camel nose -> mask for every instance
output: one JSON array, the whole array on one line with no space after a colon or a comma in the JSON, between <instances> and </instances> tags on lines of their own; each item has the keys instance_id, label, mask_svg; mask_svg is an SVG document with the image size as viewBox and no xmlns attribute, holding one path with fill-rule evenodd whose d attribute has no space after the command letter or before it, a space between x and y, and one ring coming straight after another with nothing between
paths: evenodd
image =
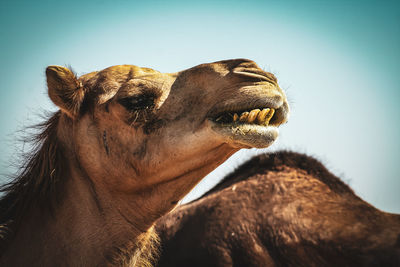
<instances>
[{"instance_id":1,"label":"camel nose","mask_svg":"<svg viewBox=\"0 0 400 267\"><path fill-rule=\"evenodd\" d=\"M261 82L265 81L270 83L274 85L274 89L269 89L272 91L270 97L275 99L274 102L281 103L283 104L280 107L276 109L276 113L271 122L271 125L279 126L280 124L284 123L288 120L290 109L286 96L282 89L278 85L276 77L271 73L267 72L263 70L253 61L246 59L238 59L233 61L236 66L232 68L231 72L235 76L240 78L246 81L257 82Z\"/></svg>"},{"instance_id":2,"label":"camel nose","mask_svg":"<svg viewBox=\"0 0 400 267\"><path fill-rule=\"evenodd\" d=\"M255 62L251 61L247 61L241 63L232 70L233 74L239 77L244 78L250 81L259 82L264 81L269 82L275 84L277 84L277 80L275 76L271 73L265 71L260 68L259 67Z\"/></svg>"},{"instance_id":3,"label":"camel nose","mask_svg":"<svg viewBox=\"0 0 400 267\"><path fill-rule=\"evenodd\" d=\"M258 68L257 64L253 61L248 59L239 58L241 59L233 59L220 61L215 63L219 65L225 65L226 69L232 71L236 68L239 67L247 67Z\"/></svg>"},{"instance_id":4,"label":"camel nose","mask_svg":"<svg viewBox=\"0 0 400 267\"><path fill-rule=\"evenodd\" d=\"M258 69L259 69L259 67L254 61L247 59L237 59L235 60L236 66L235 65L234 69L239 68L239 69L243 68Z\"/></svg>"}]
</instances>

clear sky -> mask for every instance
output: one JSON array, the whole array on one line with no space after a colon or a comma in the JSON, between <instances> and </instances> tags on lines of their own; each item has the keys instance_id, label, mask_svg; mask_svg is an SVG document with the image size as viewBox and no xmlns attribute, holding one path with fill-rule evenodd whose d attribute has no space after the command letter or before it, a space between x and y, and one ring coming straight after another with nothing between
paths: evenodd
<instances>
[{"instance_id":1,"label":"clear sky","mask_svg":"<svg viewBox=\"0 0 400 267\"><path fill-rule=\"evenodd\" d=\"M250 58L266 70L275 73L289 97L292 113L289 123L282 128L280 139L269 150L288 149L307 153L320 159L332 172L341 177L365 200L383 210L400 213L400 105L400 1L394 1L222 1L114 1L15 1L3 0L0 4L0 67L0 150L1 174L12 171L8 164L15 152L15 131L39 121L37 114L43 110L56 110L46 95L44 70L47 65L70 65L80 74L119 64L132 64L152 68L165 72L175 72L202 63L233 58ZM260 152L255 150L243 150L202 181L186 200L193 198L214 184L225 174L251 155Z\"/></svg>"}]
</instances>

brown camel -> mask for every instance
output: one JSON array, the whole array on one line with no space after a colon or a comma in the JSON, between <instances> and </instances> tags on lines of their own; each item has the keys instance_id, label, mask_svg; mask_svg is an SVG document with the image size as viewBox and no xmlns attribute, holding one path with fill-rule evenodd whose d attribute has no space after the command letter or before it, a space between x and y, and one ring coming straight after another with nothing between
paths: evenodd
<instances>
[{"instance_id":1,"label":"brown camel","mask_svg":"<svg viewBox=\"0 0 400 267\"><path fill-rule=\"evenodd\" d=\"M338 178L333 175L319 162L311 157L291 152L281 152L274 154L267 154L255 157L240 167L199 200L181 206L158 221L156 226L162 244L159 267L172 266L289 266L400 266L400 215L391 214L380 211L356 196L353 191Z\"/></svg>"},{"instance_id":2,"label":"brown camel","mask_svg":"<svg viewBox=\"0 0 400 267\"><path fill-rule=\"evenodd\" d=\"M58 66L49 66L46 71L49 97L61 109L41 125L42 130L34 140L38 147L29 155L15 179L2 187L3 195L0 201L0 266L73 266L148 265L152 263L155 239L153 224L160 217L168 212L207 174L240 148L267 147L278 137L277 126L285 122L289 111L286 98L273 75L262 70L252 61L244 59L236 59L200 65L178 73L169 74L129 65L115 66L77 78L69 69Z\"/></svg>"}]
</instances>

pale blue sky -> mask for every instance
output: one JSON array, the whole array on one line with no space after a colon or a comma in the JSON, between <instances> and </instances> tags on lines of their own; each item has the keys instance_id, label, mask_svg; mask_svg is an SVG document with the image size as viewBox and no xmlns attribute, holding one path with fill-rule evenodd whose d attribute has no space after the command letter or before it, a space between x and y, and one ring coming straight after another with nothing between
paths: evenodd
<instances>
[{"instance_id":1,"label":"pale blue sky","mask_svg":"<svg viewBox=\"0 0 400 267\"><path fill-rule=\"evenodd\" d=\"M47 65L70 65L80 74L118 64L131 64L149 67L165 72L175 72L201 63L232 58L250 58L266 70L275 73L289 97L292 108L291 120L281 130L281 137L271 150L286 148L308 153L322 160L330 170L344 179L362 198L383 210L400 213L400 145L399 108L400 94L400 6L396 1L202 1L194 3L186 1L71 1L2 1L0 5L1 38L0 105L0 160L2 173L12 170L7 165L15 150L14 131L38 121L36 114L43 109L55 110L46 94L44 70ZM257 151L246 151L241 152L204 180L191 196L197 195L217 182L218 178Z\"/></svg>"}]
</instances>

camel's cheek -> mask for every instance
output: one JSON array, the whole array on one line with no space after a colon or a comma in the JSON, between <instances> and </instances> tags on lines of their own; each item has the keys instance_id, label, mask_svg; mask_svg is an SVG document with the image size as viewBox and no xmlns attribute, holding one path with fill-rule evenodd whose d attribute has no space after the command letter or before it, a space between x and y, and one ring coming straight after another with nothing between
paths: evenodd
<instances>
[{"instance_id":1,"label":"camel's cheek","mask_svg":"<svg viewBox=\"0 0 400 267\"><path fill-rule=\"evenodd\" d=\"M82 169L87 173L92 180L106 186L111 190L124 191L133 189L139 182L140 171L139 167L147 152L147 141L143 134L139 134L133 128L125 125L122 121L120 127L116 127L109 124L108 119L103 118L100 123L93 121L89 116L81 120L74 134L77 156Z\"/></svg>"}]
</instances>

